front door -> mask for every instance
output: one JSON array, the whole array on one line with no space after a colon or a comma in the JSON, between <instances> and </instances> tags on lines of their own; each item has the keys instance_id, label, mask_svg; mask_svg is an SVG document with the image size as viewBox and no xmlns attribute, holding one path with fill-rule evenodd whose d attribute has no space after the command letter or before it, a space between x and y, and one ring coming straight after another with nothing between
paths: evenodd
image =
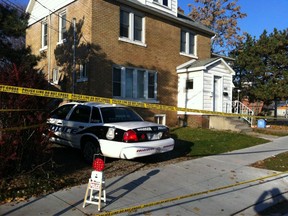
<instances>
[{"instance_id":1,"label":"front door","mask_svg":"<svg viewBox=\"0 0 288 216\"><path fill-rule=\"evenodd\" d=\"M222 94L221 88L222 90L222 77L216 76L214 76L213 91L213 111L220 112L222 112L222 96L221 92Z\"/></svg>"}]
</instances>

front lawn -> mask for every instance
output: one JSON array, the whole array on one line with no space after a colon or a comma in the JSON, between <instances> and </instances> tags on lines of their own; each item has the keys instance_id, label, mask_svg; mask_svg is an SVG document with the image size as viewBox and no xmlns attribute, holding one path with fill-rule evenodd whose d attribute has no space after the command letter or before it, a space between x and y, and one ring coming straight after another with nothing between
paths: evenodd
<instances>
[{"instance_id":1,"label":"front lawn","mask_svg":"<svg viewBox=\"0 0 288 216\"><path fill-rule=\"evenodd\" d=\"M268 142L268 140L247 135L233 132L225 131L218 131L205 129L184 127L186 128L176 128L171 130L171 134L177 141L175 148L176 151L180 151L186 148L187 156L194 157L199 157L213 155L231 151L244 148L250 147L255 145L262 144Z\"/></svg>"}]
</instances>

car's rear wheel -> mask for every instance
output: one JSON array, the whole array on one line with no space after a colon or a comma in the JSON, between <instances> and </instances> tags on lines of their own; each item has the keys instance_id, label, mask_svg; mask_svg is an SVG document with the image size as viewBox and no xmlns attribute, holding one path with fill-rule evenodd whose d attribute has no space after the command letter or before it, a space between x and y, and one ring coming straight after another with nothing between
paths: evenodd
<instances>
[{"instance_id":1,"label":"car's rear wheel","mask_svg":"<svg viewBox=\"0 0 288 216\"><path fill-rule=\"evenodd\" d=\"M82 153L84 160L88 163L92 164L94 155L97 154L101 154L101 151L99 143L94 139L87 139L83 142L82 149Z\"/></svg>"}]
</instances>

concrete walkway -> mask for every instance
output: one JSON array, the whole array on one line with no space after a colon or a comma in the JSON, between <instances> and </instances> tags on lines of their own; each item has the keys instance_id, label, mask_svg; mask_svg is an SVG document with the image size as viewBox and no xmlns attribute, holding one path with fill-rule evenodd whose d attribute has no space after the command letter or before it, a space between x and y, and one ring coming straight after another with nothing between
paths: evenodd
<instances>
[{"instance_id":1,"label":"concrete walkway","mask_svg":"<svg viewBox=\"0 0 288 216\"><path fill-rule=\"evenodd\" d=\"M144 171L138 171L128 175L112 178L106 180L107 202L102 208L101 212L97 212L97 205L87 205L84 209L82 206L87 185L82 185L37 198L33 198L28 201L17 203L11 203L0 206L0 215L84 215L97 214L140 205L171 198L198 193L200 195L192 196L187 196L187 198L161 204L155 205L146 208L138 209L131 213L126 212L119 215L161 215L185 215L189 216L194 215L265 215L264 209L272 211L276 215L288 215L288 209L284 209L283 205L275 210L269 207L277 205L276 204L283 200L287 207L288 194L288 173L283 173L280 175L265 179L258 179L267 176L273 175L277 172L255 168L248 166L257 161L288 151L288 137L280 137L266 144L256 146L219 155L206 157L194 160L179 163ZM249 182L254 179L258 180Z\"/></svg>"}]
</instances>

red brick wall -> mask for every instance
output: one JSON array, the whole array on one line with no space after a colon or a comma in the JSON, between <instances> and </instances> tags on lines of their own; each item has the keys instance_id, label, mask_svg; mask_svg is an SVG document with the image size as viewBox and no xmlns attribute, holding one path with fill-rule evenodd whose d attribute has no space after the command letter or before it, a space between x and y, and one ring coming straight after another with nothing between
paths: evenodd
<instances>
[{"instance_id":1,"label":"red brick wall","mask_svg":"<svg viewBox=\"0 0 288 216\"><path fill-rule=\"evenodd\" d=\"M178 115L178 126L188 126L194 128L209 128L209 116L201 115L186 115L188 116L182 115Z\"/></svg>"}]
</instances>

